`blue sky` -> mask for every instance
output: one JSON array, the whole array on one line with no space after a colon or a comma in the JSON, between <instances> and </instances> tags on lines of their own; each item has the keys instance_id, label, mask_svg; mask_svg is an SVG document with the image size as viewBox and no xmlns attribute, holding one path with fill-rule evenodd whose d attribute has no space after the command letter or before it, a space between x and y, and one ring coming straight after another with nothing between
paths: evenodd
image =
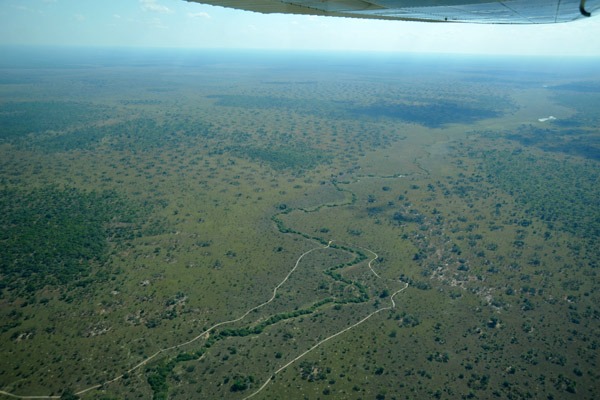
<instances>
[{"instance_id":1,"label":"blue sky","mask_svg":"<svg viewBox=\"0 0 600 400\"><path fill-rule=\"evenodd\" d=\"M600 56L600 16L572 23L534 26L456 24L438 24L287 15L266 15L186 2L182 0L0 0L0 45L125 46L203 48L241 48L317 50L365 50L411 52L447 52L451 53L580 56Z\"/></svg>"}]
</instances>

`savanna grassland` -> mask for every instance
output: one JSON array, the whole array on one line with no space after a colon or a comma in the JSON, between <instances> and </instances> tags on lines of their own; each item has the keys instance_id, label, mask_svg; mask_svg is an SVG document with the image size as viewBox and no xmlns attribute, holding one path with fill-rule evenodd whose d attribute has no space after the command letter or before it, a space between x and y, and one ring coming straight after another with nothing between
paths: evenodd
<instances>
[{"instance_id":1,"label":"savanna grassland","mask_svg":"<svg viewBox=\"0 0 600 400\"><path fill-rule=\"evenodd\" d=\"M597 274L600 263L600 80L596 61L519 60L410 56L139 51L9 53L0 68L0 356L0 397L13 395L95 399L245 399L567 398L594 399L600 376L600 297Z\"/></svg>"}]
</instances>

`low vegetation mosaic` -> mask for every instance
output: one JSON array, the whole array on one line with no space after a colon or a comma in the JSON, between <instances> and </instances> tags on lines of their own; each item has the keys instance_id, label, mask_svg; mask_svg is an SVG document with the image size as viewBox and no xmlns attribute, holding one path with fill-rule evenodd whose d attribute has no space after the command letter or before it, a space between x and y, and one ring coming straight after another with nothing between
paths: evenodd
<instances>
[{"instance_id":1,"label":"low vegetation mosaic","mask_svg":"<svg viewBox=\"0 0 600 400\"><path fill-rule=\"evenodd\" d=\"M314 62L286 57L236 56L209 52L174 63L167 55L147 64L122 59L77 67L40 64L24 71L0 64L0 277L0 398L19 396L94 399L413 399L500 398L595 399L600 377L600 304L597 273L600 262L599 72L588 69L584 80L578 65L555 72L547 60L521 70L518 59L498 66L494 60L414 61L381 59L377 68L360 60L331 62L323 55L312 55Z\"/></svg>"}]
</instances>

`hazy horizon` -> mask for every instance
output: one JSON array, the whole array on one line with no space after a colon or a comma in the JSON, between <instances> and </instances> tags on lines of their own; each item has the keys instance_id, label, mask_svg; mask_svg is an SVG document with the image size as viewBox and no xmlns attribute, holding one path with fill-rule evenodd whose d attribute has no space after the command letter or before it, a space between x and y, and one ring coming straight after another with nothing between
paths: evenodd
<instances>
[{"instance_id":1,"label":"hazy horizon","mask_svg":"<svg viewBox=\"0 0 600 400\"><path fill-rule=\"evenodd\" d=\"M106 1L99 3L68 0L7 0L0 8L0 45L128 46L137 47L200 48L311 50L336 51L336 50L483 54L581 56L600 55L600 47L589 39L600 36L600 19L596 17L563 24L537 25L488 25L480 24L407 22L276 14L267 15L177 0Z\"/></svg>"}]
</instances>

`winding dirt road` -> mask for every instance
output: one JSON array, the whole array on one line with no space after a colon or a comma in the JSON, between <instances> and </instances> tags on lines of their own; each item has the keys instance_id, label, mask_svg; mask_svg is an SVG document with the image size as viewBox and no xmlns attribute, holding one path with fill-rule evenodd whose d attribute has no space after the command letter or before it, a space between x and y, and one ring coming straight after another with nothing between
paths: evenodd
<instances>
[{"instance_id":1,"label":"winding dirt road","mask_svg":"<svg viewBox=\"0 0 600 400\"><path fill-rule=\"evenodd\" d=\"M280 283L273 289L273 293L270 299L248 310L241 316L235 319L221 322L214 325L193 338L185 342L165 348L159 350L122 374L110 380L92 386L76 392L75 395L81 395L104 386L115 382L123 378L123 376L136 370L161 354L190 344L205 336L207 337L211 331L221 326L240 321L252 312L261 308L269 304L275 299L278 290L290 277L297 268L301 260L310 253L316 250L329 248L332 242L330 240L326 246L319 246L311 249L301 254L296 261L294 266ZM17 399L58 399L62 396L48 396L42 395L22 396L0 390L0 394Z\"/></svg>"},{"instance_id":2,"label":"winding dirt road","mask_svg":"<svg viewBox=\"0 0 600 400\"><path fill-rule=\"evenodd\" d=\"M322 340L310 348L275 371L264 383L258 390L243 399L244 400L250 399L261 392L273 379L273 377L320 346L324 343L360 325L375 315L383 311L392 309L396 306L394 298L397 294L408 288L409 284L405 281L405 286L392 294L390 298L391 302L389 306L378 309L357 322ZM378 258L377 254L370 250L365 249L374 255L374 258L369 261L368 265L373 274L379 278L382 279L372 268L371 263Z\"/></svg>"},{"instance_id":3,"label":"winding dirt road","mask_svg":"<svg viewBox=\"0 0 600 400\"><path fill-rule=\"evenodd\" d=\"M0 390L0 394L10 397L16 398L19 399L60 399L61 396L23 396L17 395L7 392Z\"/></svg>"},{"instance_id":4,"label":"winding dirt road","mask_svg":"<svg viewBox=\"0 0 600 400\"><path fill-rule=\"evenodd\" d=\"M123 376L136 370L161 354L191 344L203 337L208 337L211 331L221 326L240 321L252 312L261 308L271 303L276 297L278 289L287 282L290 277L297 268L304 257L314 251L321 249L328 249L333 241L329 241L326 246L319 246L311 249L301 254L296 261L294 266L277 286L273 289L273 293L270 299L248 310L241 316L235 319L225 321L215 324L190 340L159 350L122 374L114 378L103 383L86 388L75 393L75 395L81 395L91 391L115 382L123 378ZM274 376L278 374L326 342L360 325L378 313L395 308L396 304L393 298L398 294L408 288L409 284L405 281L405 286L392 294L390 298L390 305L379 309L369 314L357 322L339 331L320 341L307 350L276 370L263 384L257 391L244 398L244 400L252 398L261 392L272 381ZM22 396L0 390L0 394L17 399L60 399L61 396L50 396L42 395ZM372 262L378 258L378 254L368 249L362 248L375 256L369 261L368 266L372 273L379 279L384 279L372 268Z\"/></svg>"}]
</instances>

